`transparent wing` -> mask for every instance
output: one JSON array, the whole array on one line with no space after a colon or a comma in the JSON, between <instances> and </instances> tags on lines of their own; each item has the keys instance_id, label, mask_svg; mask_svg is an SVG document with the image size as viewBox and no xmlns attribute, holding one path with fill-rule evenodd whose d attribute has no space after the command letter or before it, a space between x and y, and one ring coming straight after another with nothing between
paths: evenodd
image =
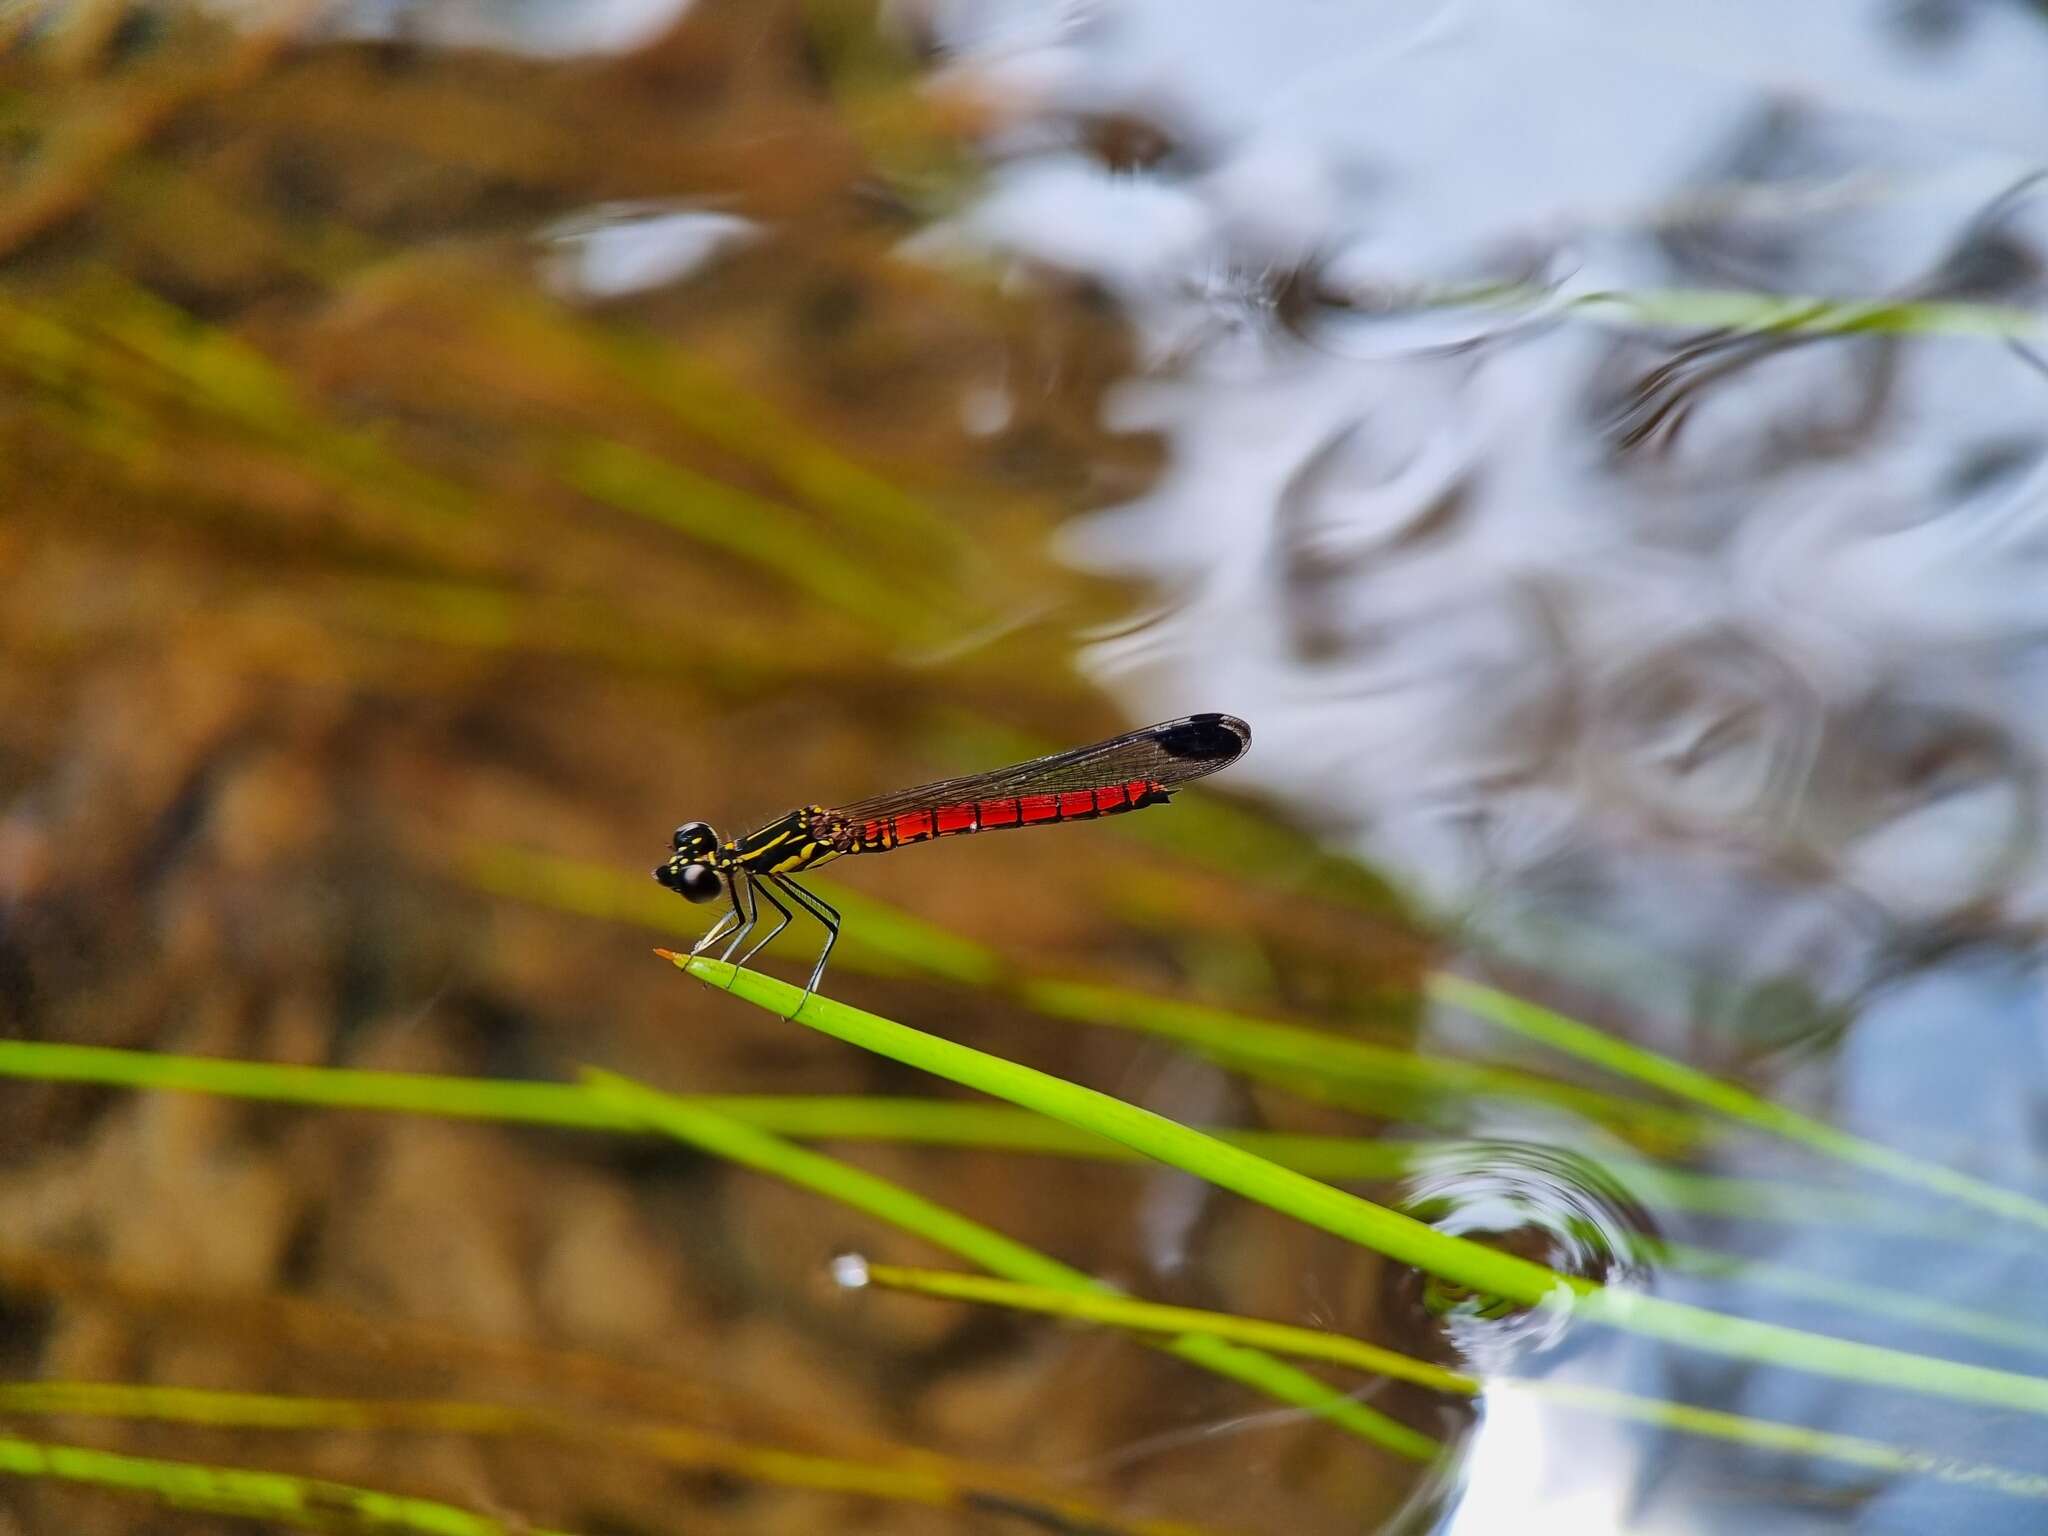
<instances>
[{"instance_id":1,"label":"transparent wing","mask_svg":"<svg viewBox=\"0 0 2048 1536\"><path fill-rule=\"evenodd\" d=\"M1097 788L1145 780L1167 790L1225 767L1242 755L1250 743L1250 727L1230 714L1205 713L1156 724L1108 740L1021 763L883 794L831 808L839 816L855 823L935 806Z\"/></svg>"}]
</instances>

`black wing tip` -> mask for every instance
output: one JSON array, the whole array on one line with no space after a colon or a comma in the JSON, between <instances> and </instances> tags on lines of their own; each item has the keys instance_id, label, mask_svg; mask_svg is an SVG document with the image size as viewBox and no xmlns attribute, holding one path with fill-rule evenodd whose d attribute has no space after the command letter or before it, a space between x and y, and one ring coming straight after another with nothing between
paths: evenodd
<instances>
[{"instance_id":1,"label":"black wing tip","mask_svg":"<svg viewBox=\"0 0 2048 1536\"><path fill-rule=\"evenodd\" d=\"M1192 715L1159 727L1156 740L1160 748L1171 756L1186 759L1221 763L1233 760L1247 750L1251 737L1250 725L1238 717L1213 712Z\"/></svg>"}]
</instances>

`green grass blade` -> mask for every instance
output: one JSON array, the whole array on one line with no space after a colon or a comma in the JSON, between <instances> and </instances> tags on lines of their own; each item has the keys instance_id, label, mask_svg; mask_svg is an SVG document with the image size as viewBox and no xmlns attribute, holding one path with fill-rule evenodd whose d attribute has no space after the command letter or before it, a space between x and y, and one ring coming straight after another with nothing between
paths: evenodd
<instances>
[{"instance_id":1,"label":"green grass blade","mask_svg":"<svg viewBox=\"0 0 2048 1536\"><path fill-rule=\"evenodd\" d=\"M1430 1390L1474 1397L1486 1388L1482 1379L1347 1335L1224 1312L1142 1300L1114 1292L1062 1290L970 1274L863 1262L856 1268L852 1285L868 1284L925 1295L1104 1325L1142 1334L1197 1334L1381 1375Z\"/></svg>"},{"instance_id":2,"label":"green grass blade","mask_svg":"<svg viewBox=\"0 0 2048 1536\"><path fill-rule=\"evenodd\" d=\"M309 1107L407 1113L618 1134L645 1134L645 1118L582 1086L262 1063L51 1043L0 1040L0 1077L206 1094ZM862 1096L710 1095L672 1098L670 1102L724 1117L766 1133L803 1140L883 1141L1125 1161L1142 1160L1128 1147L1030 1112L1002 1105ZM1878 1288L1671 1245L1666 1259L1699 1274L1742 1275L1778 1291L2002 1344L2048 1351L2048 1330ZM1810 1186L1799 1193L1629 1163L1607 1165L1645 1203L1787 1221L1880 1219L1886 1212L1844 1208L1841 1193ZM1456 1142L1397 1141L1219 1129L1210 1134L1298 1172L1322 1178L1386 1181L1403 1176L1419 1160L1455 1152Z\"/></svg>"},{"instance_id":3,"label":"green grass blade","mask_svg":"<svg viewBox=\"0 0 2048 1536\"><path fill-rule=\"evenodd\" d=\"M0 1078L84 1083L153 1091L192 1092L302 1106L432 1115L618 1134L644 1134L643 1122L575 1085L266 1063L46 1042L0 1040ZM1118 1143L1011 1106L917 1098L783 1095L703 1095L678 1100L780 1136L804 1140L888 1141L1125 1161L1141 1161L1141 1154ZM1645 1162L1608 1159L1602 1165L1625 1183L1639 1204L1761 1221L1848 1223L1962 1241L1963 1229L1907 1220L1908 1214L1863 1194L1815 1185L1788 1186L1690 1173ZM1222 1128L1210 1134L1295 1170L1321 1179L1387 1181L1403 1177L1421 1157L1441 1157L1459 1142L1301 1135Z\"/></svg>"},{"instance_id":4,"label":"green grass blade","mask_svg":"<svg viewBox=\"0 0 2048 1536\"><path fill-rule=\"evenodd\" d=\"M1439 1233L1424 1224L1322 1185L1113 1097L815 995L805 1000L797 987L702 957L670 956L681 969L744 1000L862 1048L1120 1142L1144 1154L1394 1257L1478 1290L1535 1305L1565 1283L1543 1267Z\"/></svg>"},{"instance_id":5,"label":"green grass blade","mask_svg":"<svg viewBox=\"0 0 2048 1536\"><path fill-rule=\"evenodd\" d=\"M40 1381L0 1383L0 1414L79 1417L265 1431L364 1431L542 1438L739 1478L760 1484L968 1511L988 1497L1104 1532L1126 1532L1133 1536L1203 1536L1198 1529L1177 1522L1121 1519L1016 1473L967 1464L927 1451L895 1451L890 1459L859 1461L737 1440L678 1424L569 1417L513 1404L463 1400L321 1398L130 1383Z\"/></svg>"},{"instance_id":6,"label":"green grass blade","mask_svg":"<svg viewBox=\"0 0 2048 1536\"><path fill-rule=\"evenodd\" d=\"M1702 330L1730 330L1745 334L1819 337L1857 335L1938 336L2004 341L2048 339L2048 317L2023 307L1957 300L1851 300L1726 290L1644 289L1588 293L1572 299L1570 307L1631 325Z\"/></svg>"},{"instance_id":7,"label":"green grass blade","mask_svg":"<svg viewBox=\"0 0 2048 1536\"><path fill-rule=\"evenodd\" d=\"M44 1042L0 1040L0 1076L212 1094L272 1102L335 1108L357 1108L617 1132L639 1130L641 1125L574 1085L502 1081L214 1059Z\"/></svg>"},{"instance_id":8,"label":"green grass blade","mask_svg":"<svg viewBox=\"0 0 2048 1536\"><path fill-rule=\"evenodd\" d=\"M301 1106L421 1114L617 1134L644 1134L645 1118L582 1086L262 1063L51 1043L0 1040L0 1077L200 1093ZM874 1140L1136 1161L1139 1152L1030 1112L998 1105L844 1096L701 1096L673 1098L669 1102L724 1117L766 1133L804 1140ZM2001 1344L2048 1351L2048 1331L1924 1299L1699 1250L1672 1247L1671 1259L1700 1274L1739 1274L1776 1290ZM1299 1172L1326 1178L1388 1180L1402 1176L1419 1157L1440 1157L1456 1143L1388 1141L1219 1130L1217 1137ZM1755 1216L1770 1213L1765 1200L1779 1199L1778 1220L1843 1218L1836 1192L1808 1188L1801 1201L1732 1180L1704 1180L1705 1190L1686 1187L1697 1175L1677 1175L1649 1164L1626 1164L1615 1170L1653 1205L1662 1182L1680 1181L1663 1203Z\"/></svg>"},{"instance_id":9,"label":"green grass blade","mask_svg":"<svg viewBox=\"0 0 2048 1536\"><path fill-rule=\"evenodd\" d=\"M769 573L824 606L899 641L928 640L944 628L938 619L956 606L930 591L908 589L877 578L866 566L826 545L814 524L774 501L621 443L593 439L571 447L562 466L566 481L591 498L673 529Z\"/></svg>"},{"instance_id":10,"label":"green grass blade","mask_svg":"<svg viewBox=\"0 0 2048 1536\"><path fill-rule=\"evenodd\" d=\"M1435 973L1428 982L1430 993L1439 1001L1616 1074L1655 1086L1742 1124L1780 1137L1848 1165L1875 1172L2032 1226L2048 1229L2048 1205L2015 1191L1984 1183L1968 1175L1859 1138L1691 1067L1608 1034L1582 1022L1500 990L1453 974Z\"/></svg>"},{"instance_id":11,"label":"green grass blade","mask_svg":"<svg viewBox=\"0 0 2048 1536\"><path fill-rule=\"evenodd\" d=\"M1148 1156L1345 1239L1474 1290L1526 1305L1571 1308L1590 1320L1699 1350L1889 1388L1916 1391L1987 1406L2048 1415L2048 1378L1964 1364L1730 1316L1641 1293L1598 1285L1439 1231L1419 1221L1313 1180L1119 1099L818 996L805 999L796 987L703 958L670 956L680 968L745 1000L861 1048L1122 1142Z\"/></svg>"},{"instance_id":12,"label":"green grass blade","mask_svg":"<svg viewBox=\"0 0 2048 1536\"><path fill-rule=\"evenodd\" d=\"M828 881L812 886L842 912L847 936L835 953L835 963L872 973L925 975L1013 996L1024 1005L1062 1020L1141 1033L1171 1041L1237 1071L1298 1093L1318 1088L1314 1096L1380 1113L1395 1105L1412 1116L1440 1113L1477 1094L1553 1104L1660 1150L1696 1144L1709 1129L1698 1114L1547 1079L1527 1072L1428 1057L1331 1033L1099 984L1050 980L1011 980L1011 971L993 950ZM467 850L461 871L470 884L494 894L608 921L626 922L672 937L690 932L695 915L648 879L625 876L617 867L500 844L483 844Z\"/></svg>"},{"instance_id":13,"label":"green grass blade","mask_svg":"<svg viewBox=\"0 0 2048 1536\"><path fill-rule=\"evenodd\" d=\"M1958 1244L1983 1236L1980 1228L1947 1207L1928 1209L1904 1207L1879 1194L1825 1183L1706 1174L1641 1160L1601 1156L1599 1167L1617 1179L1637 1204L1653 1209L1680 1210L1747 1221L1810 1226L1842 1225L1877 1232L1917 1236Z\"/></svg>"},{"instance_id":14,"label":"green grass blade","mask_svg":"<svg viewBox=\"0 0 2048 1536\"><path fill-rule=\"evenodd\" d=\"M662 406L693 435L742 460L779 482L796 498L867 538L885 537L896 550L960 557L973 551L962 523L941 513L822 439L805 423L748 390L705 358L622 330L599 337L606 362L631 380L643 397Z\"/></svg>"},{"instance_id":15,"label":"green grass blade","mask_svg":"<svg viewBox=\"0 0 2048 1536\"><path fill-rule=\"evenodd\" d=\"M1490 1094L1547 1102L1666 1146L1690 1145L1703 1135L1696 1115L1506 1069L1426 1058L1346 1037L1096 984L1026 979L1014 989L1022 1002L1051 1016L1167 1038L1242 1072L1294 1088L1312 1079L1412 1094L1416 1103ZM1779 1136L1849 1164L2034 1225L2048 1228L2048 1204L1857 1137L1496 988L1438 971L1427 984L1437 999L1581 1060L1651 1086L1744 1125ZM467 870L474 883L500 894L675 934L679 927L666 892L627 884L614 868L504 847L474 849ZM836 886L828 897L850 915L852 964L895 972L915 970L976 986L998 987L1006 970L993 951Z\"/></svg>"},{"instance_id":16,"label":"green grass blade","mask_svg":"<svg viewBox=\"0 0 2048 1536\"><path fill-rule=\"evenodd\" d=\"M1300 1092L1313 1082L1402 1094L1414 1109L1483 1094L1554 1104L1664 1149L1694 1145L1706 1134L1695 1111L1636 1101L1506 1068L1420 1057L1388 1047L1208 1006L1162 999L1102 984L1025 979L1010 989L1027 1005L1052 1017L1145 1033L1175 1042L1245 1074ZM1591 1064L1659 1089L1746 1126L1776 1134L1844 1162L2038 1226L2048 1226L2048 1205L1856 1137L1508 993L1439 971L1427 983L1440 1000ZM474 884L498 894L674 935L680 927L672 898L649 883L629 882L611 867L501 845L472 849L465 871ZM827 895L850 919L845 959L857 968L900 974L915 971L978 987L1002 988L1007 969L992 950L835 885Z\"/></svg>"},{"instance_id":17,"label":"green grass blade","mask_svg":"<svg viewBox=\"0 0 2048 1536\"><path fill-rule=\"evenodd\" d=\"M865 1283L936 1297L992 1305L1115 1327L1138 1333L1207 1334L1286 1354L1369 1371L1437 1391L1471 1396L1509 1390L1683 1432L1775 1451L1786 1451L1904 1474L1931 1475L1993 1488L2018 1496L2048 1498L2048 1477L1954 1460L1890 1444L1597 1388L1545 1381L1498 1379L1488 1382L1345 1335L1236 1315L1110 1296L1059 1292L977 1276L871 1264L860 1271Z\"/></svg>"},{"instance_id":18,"label":"green grass blade","mask_svg":"<svg viewBox=\"0 0 2048 1536\"><path fill-rule=\"evenodd\" d=\"M1860 1437L1738 1415L1685 1404L1660 1402L1597 1388L1560 1383L1516 1384L1518 1390L1537 1390L1548 1401L1780 1453L1791 1453L1865 1467L1893 1476L1926 1476L1962 1485L1990 1489L2016 1497L2048 1498L2048 1478L2036 1473L1973 1462Z\"/></svg>"},{"instance_id":19,"label":"green grass blade","mask_svg":"<svg viewBox=\"0 0 2048 1536\"><path fill-rule=\"evenodd\" d=\"M1106 1284L888 1180L610 1074L586 1074L594 1090L664 1132L721 1157L778 1177L910 1232L993 1273L1057 1290L1108 1291ZM1435 1440L1334 1391L1300 1369L1220 1340L1194 1338L1165 1345L1170 1353L1324 1418L1408 1459L1429 1460L1441 1449Z\"/></svg>"},{"instance_id":20,"label":"green grass blade","mask_svg":"<svg viewBox=\"0 0 2048 1536\"><path fill-rule=\"evenodd\" d=\"M373 1429L443 1430L460 1433L531 1432L544 1421L527 1409L493 1403L402 1399L335 1399L131 1383L84 1381L0 1381L0 1413L27 1416L69 1416L176 1423L212 1427L274 1430Z\"/></svg>"},{"instance_id":21,"label":"green grass blade","mask_svg":"<svg viewBox=\"0 0 2048 1536\"><path fill-rule=\"evenodd\" d=\"M1494 308L1510 314L1557 311L1615 328L1729 332L1731 340L1743 336L1829 337L1862 335L1933 336L1999 341L2048 340L2048 319L2035 309L1970 300L1837 298L1727 289L1661 288L1598 290L1567 296L1560 306L1555 289L1519 283L1444 286L1415 295L1408 306L1417 310L1468 307Z\"/></svg>"},{"instance_id":22,"label":"green grass blade","mask_svg":"<svg viewBox=\"0 0 2048 1536\"><path fill-rule=\"evenodd\" d=\"M50 1043L0 1040L0 1077L207 1094L302 1106L420 1114L616 1134L645 1134L644 1118L581 1086L261 1063ZM1126 1146L1011 1106L920 1099L771 1095L684 1097L670 1101L734 1120L769 1134L805 1140L885 1141L1133 1161L1141 1155ZM1672 1245L1666 1258L1696 1273L1742 1276L1774 1290L2013 1347L2048 1349L2047 1330L1887 1290ZM1645 1203L1785 1220L1857 1219L1839 1192L1810 1187L1798 1193L1630 1163L1609 1166ZM1389 1141L1220 1130L1217 1137L1300 1172L1323 1178L1386 1181L1403 1176L1420 1157L1438 1158L1456 1149L1456 1142ZM1860 1213L1873 1221L1885 1212Z\"/></svg>"},{"instance_id":23,"label":"green grass blade","mask_svg":"<svg viewBox=\"0 0 2048 1536\"><path fill-rule=\"evenodd\" d=\"M419 1532L426 1536L510 1536L507 1524L445 1503L286 1474L129 1455L0 1435L0 1474L54 1480L153 1497L171 1507L319 1530L357 1526L374 1530ZM524 1536L561 1536L521 1522L517 1528Z\"/></svg>"},{"instance_id":24,"label":"green grass blade","mask_svg":"<svg viewBox=\"0 0 2048 1536\"><path fill-rule=\"evenodd\" d=\"M1086 1277L1018 1242L888 1180L818 1152L802 1148L681 1099L607 1072L586 1068L584 1081L592 1095L642 1124L715 1155L806 1188L921 1237L988 1270L1046 1285L1070 1284Z\"/></svg>"},{"instance_id":25,"label":"green grass blade","mask_svg":"<svg viewBox=\"0 0 2048 1536\"><path fill-rule=\"evenodd\" d=\"M1695 1275L1736 1280L1791 1297L2004 1347L2048 1354L2048 1328L1883 1286L1838 1278L1791 1266L1770 1263L1690 1245L1662 1242L1647 1245L1648 1251L1662 1262Z\"/></svg>"},{"instance_id":26,"label":"green grass blade","mask_svg":"<svg viewBox=\"0 0 2048 1536\"><path fill-rule=\"evenodd\" d=\"M1416 1112L1439 1100L1459 1101L1489 1096L1550 1104L1622 1130L1646 1135L1666 1144L1698 1141L1702 1129L1696 1115L1502 1068L1430 1057L1329 1032L1282 1024L1225 1009L1158 998L1111 986L1051 980L1023 982L1019 997L1037 1011L1066 1020L1133 1031L1167 1039L1250 1076L1290 1083L1303 1081L1396 1090Z\"/></svg>"},{"instance_id":27,"label":"green grass blade","mask_svg":"<svg viewBox=\"0 0 2048 1536\"><path fill-rule=\"evenodd\" d=\"M419 1114L620 1134L645 1134L644 1122L576 1085L266 1063L46 1042L0 1040L0 1077L206 1094L311 1107ZM1138 1162L1142 1155L1120 1144L1011 1106L917 1098L786 1095L703 1095L678 1100L780 1136L803 1140L884 1141ZM1925 1232L1879 1201L1813 1185L1791 1187L1682 1172L1647 1163L1608 1160L1605 1164L1643 1205L1776 1222L1836 1221ZM1440 1157L1457 1142L1302 1135L1221 1128L1211 1134L1303 1173L1323 1179L1385 1181L1403 1177L1421 1157ZM1934 1234L1959 1239L1964 1233L1933 1229Z\"/></svg>"}]
</instances>

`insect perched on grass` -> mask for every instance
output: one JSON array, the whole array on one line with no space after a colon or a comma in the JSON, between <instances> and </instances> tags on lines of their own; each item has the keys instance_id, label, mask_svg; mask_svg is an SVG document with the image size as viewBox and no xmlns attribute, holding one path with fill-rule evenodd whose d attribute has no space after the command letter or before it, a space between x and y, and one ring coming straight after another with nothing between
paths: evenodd
<instances>
[{"instance_id":1,"label":"insect perched on grass","mask_svg":"<svg viewBox=\"0 0 2048 1536\"><path fill-rule=\"evenodd\" d=\"M1248 724L1230 715L1207 712L1157 724L1098 743L1014 765L893 792L835 807L806 805L738 838L723 842L708 824L698 820L675 829L672 856L653 871L656 881L696 903L727 897L731 908L693 948L693 955L726 940L720 959L731 959L758 923L758 901L764 899L781 915L773 928L737 956L741 966L792 922L792 913L777 891L818 920L827 934L803 993L807 999L819 983L841 926L839 913L790 876L844 855L880 852L942 836L1096 818L1165 803L1179 786L1227 766L1243 754L1251 740Z\"/></svg>"}]
</instances>

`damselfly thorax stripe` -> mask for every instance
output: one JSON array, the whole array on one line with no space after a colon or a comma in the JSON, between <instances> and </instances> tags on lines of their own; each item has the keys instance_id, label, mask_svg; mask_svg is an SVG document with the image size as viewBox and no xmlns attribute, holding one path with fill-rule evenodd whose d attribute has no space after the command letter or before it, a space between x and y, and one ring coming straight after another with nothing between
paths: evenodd
<instances>
[{"instance_id":1,"label":"damselfly thorax stripe","mask_svg":"<svg viewBox=\"0 0 2048 1536\"><path fill-rule=\"evenodd\" d=\"M815 991L840 928L839 913L789 877L839 857L883 851L949 836L1122 814L1167 802L1178 786L1230 765L1249 747L1250 729L1240 718L1213 712L1165 722L1099 743L987 772L932 783L839 806L807 805L737 838L721 841L707 823L692 822L675 829L672 856L653 872L657 881L697 903L727 897L731 909L695 947L695 954L725 940L721 958L732 959L758 922L758 898L774 907L780 918L767 934L737 955L742 965L786 927L793 917L780 892L821 922L827 935L803 995Z\"/></svg>"}]
</instances>

